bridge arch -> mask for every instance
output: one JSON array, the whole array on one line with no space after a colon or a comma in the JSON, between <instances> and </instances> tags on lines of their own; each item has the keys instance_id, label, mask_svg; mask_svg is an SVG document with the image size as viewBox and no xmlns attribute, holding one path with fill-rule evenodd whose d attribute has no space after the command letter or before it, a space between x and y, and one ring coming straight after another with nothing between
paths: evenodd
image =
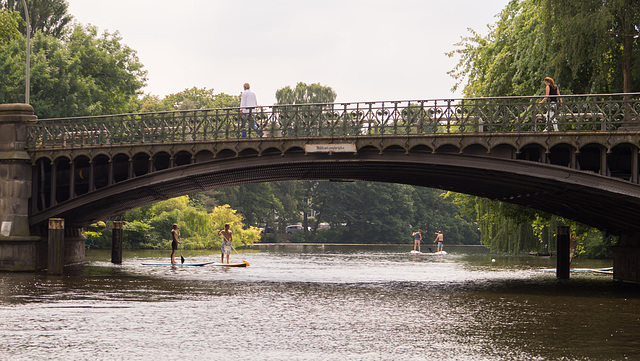
<instances>
[{"instance_id":1,"label":"bridge arch","mask_svg":"<svg viewBox=\"0 0 640 361\"><path fill-rule=\"evenodd\" d=\"M136 207L181 195L233 185L280 180L362 180L408 184L450 190L533 207L605 229L615 234L640 231L640 227L623 216L640 206L640 194L637 186L593 172L585 172L564 166L527 161L462 154L458 151L431 153L428 147L414 148L408 152L402 147L392 145L385 148L382 155L376 147L363 147L354 154L305 154L304 149L295 146L289 147L283 156L277 148L267 148L275 151L260 154L256 149L243 151L238 156L220 157L144 173L93 192L84 192L79 189L75 198L51 206L33 215L34 223L42 222L54 214L80 225ZM136 153L143 164L149 162L148 153ZM209 158L213 153L199 152L196 158ZM543 148L533 144L539 151ZM506 146L506 151L515 151ZM117 157L124 161L126 156Z\"/></svg>"},{"instance_id":2,"label":"bridge arch","mask_svg":"<svg viewBox=\"0 0 640 361\"><path fill-rule=\"evenodd\" d=\"M129 167L132 162L131 155L123 152L119 152L113 156L112 160L114 168L113 177L113 182L118 183L125 181L131 177L131 175L129 171Z\"/></svg>"},{"instance_id":3,"label":"bridge arch","mask_svg":"<svg viewBox=\"0 0 640 361\"><path fill-rule=\"evenodd\" d=\"M606 175L606 169L602 162L606 159L606 148L604 145L596 143L588 143L579 147L577 151L577 158L579 169L585 171Z\"/></svg>"}]
</instances>

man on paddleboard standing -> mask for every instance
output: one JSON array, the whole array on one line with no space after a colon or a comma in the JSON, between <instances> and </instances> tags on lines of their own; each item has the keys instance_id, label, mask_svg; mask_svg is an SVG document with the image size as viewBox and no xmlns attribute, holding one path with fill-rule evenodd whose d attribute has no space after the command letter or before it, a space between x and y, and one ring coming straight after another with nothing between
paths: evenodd
<instances>
[{"instance_id":1,"label":"man on paddleboard standing","mask_svg":"<svg viewBox=\"0 0 640 361\"><path fill-rule=\"evenodd\" d=\"M176 223L174 223L171 230L172 239L172 243L171 245L172 249L171 258L171 264L176 264L175 259L175 253L178 248L178 244L182 244L179 240L179 236L180 232Z\"/></svg>"},{"instance_id":2,"label":"man on paddleboard standing","mask_svg":"<svg viewBox=\"0 0 640 361\"><path fill-rule=\"evenodd\" d=\"M443 235L441 231L437 231L439 232L436 232L436 239L434 240L434 244L437 240L437 252L439 252L443 251Z\"/></svg>"},{"instance_id":3,"label":"man on paddleboard standing","mask_svg":"<svg viewBox=\"0 0 640 361\"><path fill-rule=\"evenodd\" d=\"M413 233L412 235L414 236L414 251L416 251L420 252L420 244L422 240L421 232L420 228L418 231Z\"/></svg>"},{"instance_id":4,"label":"man on paddleboard standing","mask_svg":"<svg viewBox=\"0 0 640 361\"><path fill-rule=\"evenodd\" d=\"M229 258L231 250L232 244L233 235L230 229L230 224L226 223L223 230L218 230L218 236L223 236L223 241L221 247L221 263L224 263L224 257L226 253L227 259L227 264L229 264Z\"/></svg>"}]
</instances>

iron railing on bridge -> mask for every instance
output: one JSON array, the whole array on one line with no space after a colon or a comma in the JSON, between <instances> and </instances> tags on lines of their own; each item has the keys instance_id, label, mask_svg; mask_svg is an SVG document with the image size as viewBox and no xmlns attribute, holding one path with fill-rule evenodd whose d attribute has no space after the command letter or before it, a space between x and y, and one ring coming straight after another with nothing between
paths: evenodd
<instances>
[{"instance_id":1,"label":"iron railing on bridge","mask_svg":"<svg viewBox=\"0 0 640 361\"><path fill-rule=\"evenodd\" d=\"M263 106L250 109L226 108L49 119L39 120L28 127L28 149L93 147L103 145L207 141L216 140L243 140L239 138L280 138L303 137L388 136L450 133L486 133L559 131L568 132L600 132L640 126L640 93L627 94L561 95L561 103L540 102L542 96L399 101Z\"/></svg>"}]
</instances>

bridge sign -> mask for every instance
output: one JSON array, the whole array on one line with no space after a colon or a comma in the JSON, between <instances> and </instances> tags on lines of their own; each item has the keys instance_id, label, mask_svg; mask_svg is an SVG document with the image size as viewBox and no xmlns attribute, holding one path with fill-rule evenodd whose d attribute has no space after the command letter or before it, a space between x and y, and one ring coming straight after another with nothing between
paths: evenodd
<instances>
[{"instance_id":1,"label":"bridge sign","mask_svg":"<svg viewBox=\"0 0 640 361\"><path fill-rule=\"evenodd\" d=\"M305 145L305 152L310 153L354 153L357 151L355 143L342 143L338 144L330 143L328 144L309 144Z\"/></svg>"}]
</instances>

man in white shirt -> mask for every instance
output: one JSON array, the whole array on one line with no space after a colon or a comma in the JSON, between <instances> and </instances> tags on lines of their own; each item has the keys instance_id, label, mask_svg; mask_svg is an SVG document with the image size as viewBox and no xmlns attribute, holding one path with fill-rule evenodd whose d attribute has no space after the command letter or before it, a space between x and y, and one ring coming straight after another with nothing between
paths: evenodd
<instances>
[{"instance_id":1,"label":"man in white shirt","mask_svg":"<svg viewBox=\"0 0 640 361\"><path fill-rule=\"evenodd\" d=\"M241 127L242 127L241 137L244 138L246 137L246 122L248 121L251 128L258 133L257 126L253 123L254 115L256 111L257 104L257 100L255 95L250 89L249 83L244 83L244 90L241 97L241 101L240 106L242 113Z\"/></svg>"}]
</instances>

